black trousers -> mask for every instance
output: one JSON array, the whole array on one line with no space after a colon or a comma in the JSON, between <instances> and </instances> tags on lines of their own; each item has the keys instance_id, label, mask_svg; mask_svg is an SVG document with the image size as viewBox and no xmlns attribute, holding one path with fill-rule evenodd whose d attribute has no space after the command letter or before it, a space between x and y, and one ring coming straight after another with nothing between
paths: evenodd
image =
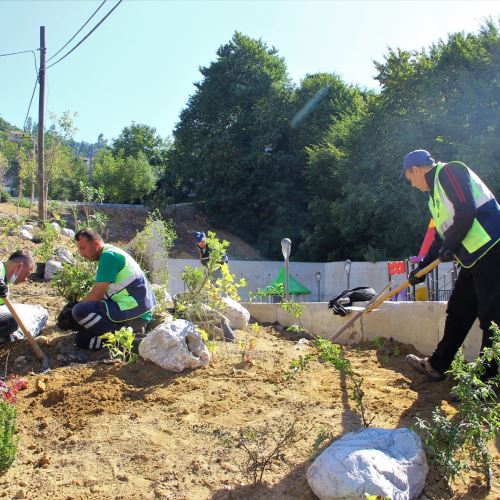
<instances>
[{"instance_id":1,"label":"black trousers","mask_svg":"<svg viewBox=\"0 0 500 500\"><path fill-rule=\"evenodd\" d=\"M480 327L483 333L481 349L492 346L492 333L490 329L492 320L500 327L500 242L471 268L461 269L448 303L446 320L443 337L430 359L431 366L436 370L443 373L450 367L455 355L464 341L475 320L479 318ZM497 363L493 363L486 368L485 378L490 378L496 375L498 368Z\"/></svg>"},{"instance_id":2,"label":"black trousers","mask_svg":"<svg viewBox=\"0 0 500 500\"><path fill-rule=\"evenodd\" d=\"M9 312L0 312L0 341L8 341L10 334L14 333L18 329L18 325L16 321Z\"/></svg>"}]
</instances>

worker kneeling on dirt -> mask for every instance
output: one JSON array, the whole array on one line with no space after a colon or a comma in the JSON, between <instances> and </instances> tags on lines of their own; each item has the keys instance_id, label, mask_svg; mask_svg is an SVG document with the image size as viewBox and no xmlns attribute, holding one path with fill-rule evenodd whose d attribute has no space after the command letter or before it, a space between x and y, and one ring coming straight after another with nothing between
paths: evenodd
<instances>
[{"instance_id":1,"label":"worker kneeling on dirt","mask_svg":"<svg viewBox=\"0 0 500 500\"><path fill-rule=\"evenodd\" d=\"M18 250L11 255L5 264L0 261L0 305L4 304L3 299L8 297L9 289L8 284L16 284L24 282L35 269L35 263L33 257L29 251L25 250ZM0 310L0 344L9 340L9 336L15 332L18 328L18 324L7 309L5 312L3 306Z\"/></svg>"},{"instance_id":2,"label":"worker kneeling on dirt","mask_svg":"<svg viewBox=\"0 0 500 500\"><path fill-rule=\"evenodd\" d=\"M100 335L118 330L123 327L131 327L135 333L143 333L145 327L152 317L152 311L156 302L150 285L136 261L124 251L110 244L105 244L101 236L90 228L79 230L74 236L80 255L87 260L98 262L98 266L94 286L86 297L72 308L72 316L81 327L76 336L76 344L78 348L96 350L102 348L102 341Z\"/></svg>"},{"instance_id":3,"label":"worker kneeling on dirt","mask_svg":"<svg viewBox=\"0 0 500 500\"><path fill-rule=\"evenodd\" d=\"M401 178L405 178L416 188L429 194L429 208L436 225L435 238L424 258L409 276L409 282L413 285L426 280L415 276L418 271L438 257L442 262L457 260L461 269L448 303L443 337L431 357L422 358L411 354L406 357L411 367L434 381L442 380L477 317L483 332L481 349L492 346L491 322L500 323L500 206L492 193L480 178L462 162L454 161L448 163L435 162L427 150L416 150L407 154L404 160ZM484 379L493 378L498 372L497 362L492 361L486 368Z\"/></svg>"}]
</instances>

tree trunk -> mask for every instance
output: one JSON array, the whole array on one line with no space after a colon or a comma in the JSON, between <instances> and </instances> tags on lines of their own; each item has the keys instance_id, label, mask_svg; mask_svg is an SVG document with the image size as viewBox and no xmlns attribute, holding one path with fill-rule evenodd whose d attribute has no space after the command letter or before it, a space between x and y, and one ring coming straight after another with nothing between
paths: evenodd
<instances>
[{"instance_id":1,"label":"tree trunk","mask_svg":"<svg viewBox=\"0 0 500 500\"><path fill-rule=\"evenodd\" d=\"M31 220L32 211L32 207L34 202L35 188L35 180L32 180L31 189L31 196L29 212L29 217Z\"/></svg>"},{"instance_id":2,"label":"tree trunk","mask_svg":"<svg viewBox=\"0 0 500 500\"><path fill-rule=\"evenodd\" d=\"M19 186L18 199L16 213L17 215L19 212L20 202L22 194L23 188L23 183L21 179L19 181Z\"/></svg>"}]
</instances>

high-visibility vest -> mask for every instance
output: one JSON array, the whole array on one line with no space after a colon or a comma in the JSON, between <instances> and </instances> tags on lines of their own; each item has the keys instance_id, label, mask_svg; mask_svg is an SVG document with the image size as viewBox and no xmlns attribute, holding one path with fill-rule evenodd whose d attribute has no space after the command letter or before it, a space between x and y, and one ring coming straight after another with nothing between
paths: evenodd
<instances>
[{"instance_id":1,"label":"high-visibility vest","mask_svg":"<svg viewBox=\"0 0 500 500\"><path fill-rule=\"evenodd\" d=\"M156 303L152 290L143 272L135 260L126 252L112 245L105 245L101 255L107 252L117 253L121 255L125 258L125 264L118 274L115 282L110 283L106 292L104 301L109 319L115 322L121 322L137 318L152 310Z\"/></svg>"},{"instance_id":2,"label":"high-visibility vest","mask_svg":"<svg viewBox=\"0 0 500 500\"><path fill-rule=\"evenodd\" d=\"M455 257L464 268L470 268L494 246L500 239L500 206L489 189L477 175L463 163L454 160L448 164L458 165L467 170L476 210L476 214L471 227L457 249L453 249ZM445 231L453 224L455 213L454 206L446 194L439 180L439 173L446 164L437 163L434 181L434 192L429 198L429 208L436 225L437 232L443 239Z\"/></svg>"}]
</instances>

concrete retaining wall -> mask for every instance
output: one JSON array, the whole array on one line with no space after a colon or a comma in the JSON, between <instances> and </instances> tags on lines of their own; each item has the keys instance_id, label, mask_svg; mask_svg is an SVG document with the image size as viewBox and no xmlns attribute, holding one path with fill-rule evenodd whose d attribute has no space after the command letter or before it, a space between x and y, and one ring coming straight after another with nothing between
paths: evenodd
<instances>
[{"instance_id":1,"label":"concrete retaining wall","mask_svg":"<svg viewBox=\"0 0 500 500\"><path fill-rule=\"evenodd\" d=\"M386 302L377 310L363 315L335 341L339 343L348 344L371 341L378 337L392 338L399 342L413 345L421 354L430 355L443 335L446 307L446 302ZM333 314L332 310L327 307L327 303L316 303L304 303L305 311L301 318L301 322L304 328L313 334L326 338L334 334L351 316L343 317ZM277 322L284 326L288 326L294 323L295 319L283 310L279 304L245 303L244 305L250 312L252 317L261 323L270 322ZM472 360L478 355L481 343L482 333L476 321L464 344L466 360Z\"/></svg>"}]
</instances>

